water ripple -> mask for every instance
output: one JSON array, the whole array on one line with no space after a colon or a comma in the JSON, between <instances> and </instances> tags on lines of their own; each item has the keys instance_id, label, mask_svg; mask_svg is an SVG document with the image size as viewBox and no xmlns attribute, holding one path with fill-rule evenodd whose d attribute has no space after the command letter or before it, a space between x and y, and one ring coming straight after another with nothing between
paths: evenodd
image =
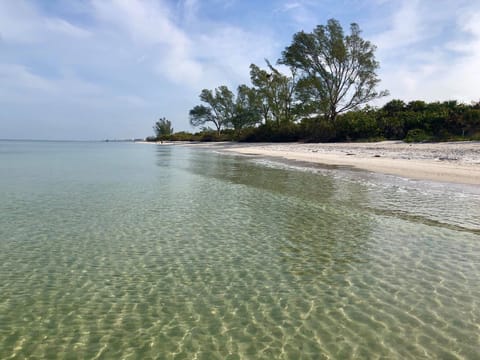
<instances>
[{"instance_id":1,"label":"water ripple","mask_svg":"<svg viewBox=\"0 0 480 360\"><path fill-rule=\"evenodd\" d=\"M390 192L397 183L376 184L371 178L304 172L260 166L250 161L179 148L130 147L126 165L114 160L100 174L92 172L79 176L75 185L36 186L23 187L12 178L2 177L0 189L6 189L0 209L0 358L37 358L274 359L331 359L342 358L401 359L438 358L479 359L480 339L480 236L469 220L462 222L460 201L453 200L449 209L442 206L438 216L425 210L439 201L437 191L429 195L407 184L401 185L410 191ZM427 205L408 211L413 195ZM132 167L143 176L128 177ZM86 172L88 167L79 163L80 170ZM124 147L111 153L117 157ZM480 205L472 194L474 205Z\"/></svg>"}]
</instances>

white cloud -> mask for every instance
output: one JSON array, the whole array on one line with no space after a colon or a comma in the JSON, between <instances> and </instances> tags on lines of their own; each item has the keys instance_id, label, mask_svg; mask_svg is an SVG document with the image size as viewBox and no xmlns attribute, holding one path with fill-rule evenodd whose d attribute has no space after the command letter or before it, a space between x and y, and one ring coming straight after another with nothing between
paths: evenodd
<instances>
[{"instance_id":1,"label":"white cloud","mask_svg":"<svg viewBox=\"0 0 480 360\"><path fill-rule=\"evenodd\" d=\"M79 9L61 9L68 13L80 14L79 19L87 22L72 23L73 17L61 16L54 13L43 13L34 1L19 0L15 2L0 2L0 26L1 40L8 43L8 53L0 62L0 101L3 105L0 114L0 123L5 124L7 118L27 120L29 112L34 119L40 114L52 119L56 116L59 124L78 122L104 128L98 121L108 123L132 117L152 122L157 111L173 120L177 129L187 129L188 111L197 101L201 88L211 88L224 84L235 87L241 82L247 82L250 62L263 63L263 58L272 56L275 42L271 40L269 33L263 35L218 21L198 17L201 3L195 0L185 0L183 9L162 1L106 0L91 0ZM118 119L111 119L113 113L118 114ZM68 126L58 126L66 131ZM152 126L148 122L147 133ZM67 120L64 114L71 114Z\"/></svg>"},{"instance_id":2,"label":"white cloud","mask_svg":"<svg viewBox=\"0 0 480 360\"><path fill-rule=\"evenodd\" d=\"M420 42L432 34L427 28L427 23L421 17L419 5L419 0L405 0L401 2L400 8L394 8L395 14L386 21L392 26L389 26L388 30L373 38L373 42L383 51L387 51L390 49L403 47Z\"/></svg>"},{"instance_id":3,"label":"white cloud","mask_svg":"<svg viewBox=\"0 0 480 360\"><path fill-rule=\"evenodd\" d=\"M134 95L124 95L116 97L116 100L120 103L122 103L132 107L143 107L147 105L148 103L144 98Z\"/></svg>"},{"instance_id":4,"label":"white cloud","mask_svg":"<svg viewBox=\"0 0 480 360\"><path fill-rule=\"evenodd\" d=\"M0 88L0 94L3 98L14 92L18 92L19 96L24 90L38 90L44 92L50 92L54 90L54 88L50 82L40 76L33 74L30 70L23 66L15 64L0 64L0 82L3 84Z\"/></svg>"},{"instance_id":5,"label":"white cloud","mask_svg":"<svg viewBox=\"0 0 480 360\"><path fill-rule=\"evenodd\" d=\"M196 37L195 40L195 52L203 61L203 66L208 76L203 78L204 83L203 87L215 87L219 85L224 84L231 86L237 86L241 82L248 82L249 66L252 62L263 64L265 59L274 55L274 42L268 37L264 37L251 33L245 31L236 27L226 25L214 26L210 31ZM275 62L275 58L271 61Z\"/></svg>"},{"instance_id":6,"label":"white cloud","mask_svg":"<svg viewBox=\"0 0 480 360\"><path fill-rule=\"evenodd\" d=\"M107 91L98 85L84 80L72 73L68 72L62 72L60 76L55 78L48 78L34 73L32 70L25 66L14 64L0 64L0 80L3 86L0 89L0 101L7 103L15 102L28 103L50 103L60 101L72 103L79 103L91 105L100 103L105 98L110 96Z\"/></svg>"},{"instance_id":7,"label":"white cloud","mask_svg":"<svg viewBox=\"0 0 480 360\"><path fill-rule=\"evenodd\" d=\"M63 19L45 16L40 15L35 7L25 0L18 0L14 1L0 1L0 36L2 40L11 43L32 43L49 41L53 37L63 36L72 37L86 37L90 36L90 32Z\"/></svg>"},{"instance_id":8,"label":"white cloud","mask_svg":"<svg viewBox=\"0 0 480 360\"><path fill-rule=\"evenodd\" d=\"M288 11L294 9L300 8L302 5L301 3L297 2L288 2L283 5L283 9L284 11Z\"/></svg>"},{"instance_id":9,"label":"white cloud","mask_svg":"<svg viewBox=\"0 0 480 360\"><path fill-rule=\"evenodd\" d=\"M48 17L45 21L45 28L53 32L60 33L64 34L70 37L85 38L91 36L91 33L88 31L79 27L75 26L68 22L62 19L54 18L48 19Z\"/></svg>"},{"instance_id":10,"label":"white cloud","mask_svg":"<svg viewBox=\"0 0 480 360\"><path fill-rule=\"evenodd\" d=\"M153 64L153 71L171 81L178 83L185 83L194 86L201 80L202 68L192 52L192 42L187 33L181 30L172 20L171 10L164 2L115 0L107 1L94 1L93 5L96 16L102 24L113 25L121 32L130 38L132 48L139 48L144 52L149 52L148 58ZM190 1L185 6L195 7L194 2ZM147 59L147 55L139 55L143 62ZM121 35L119 42L125 43Z\"/></svg>"},{"instance_id":11,"label":"white cloud","mask_svg":"<svg viewBox=\"0 0 480 360\"><path fill-rule=\"evenodd\" d=\"M295 23L301 27L305 26L307 31L311 31L309 28L315 26L318 20L318 16L316 16L314 9L318 8L318 3L313 2L309 0L299 0L295 1L286 1L276 10L281 12L288 13L291 20Z\"/></svg>"},{"instance_id":12,"label":"white cloud","mask_svg":"<svg viewBox=\"0 0 480 360\"><path fill-rule=\"evenodd\" d=\"M176 27L170 19L171 15L170 10L163 2L119 0L97 0L92 2L96 17L104 22L109 23L123 30L127 31L134 41L141 43L154 44L164 44L179 47L186 47L188 44L188 38L181 30Z\"/></svg>"},{"instance_id":13,"label":"white cloud","mask_svg":"<svg viewBox=\"0 0 480 360\"><path fill-rule=\"evenodd\" d=\"M199 1L197 0L184 0L184 1L178 3L178 9L182 14L183 12L183 17L187 23L188 22L195 21L197 17L198 10L200 6Z\"/></svg>"},{"instance_id":14,"label":"white cloud","mask_svg":"<svg viewBox=\"0 0 480 360\"><path fill-rule=\"evenodd\" d=\"M48 108L64 107L64 114L72 113L72 121L82 121L86 117L107 123L114 114L125 121L142 117L152 123L157 116L166 116L173 120L176 129L188 129L188 110L198 102L198 94L202 88L213 88L224 84L234 89L238 84L249 81L249 66L252 62L263 67L265 57L274 63L290 40L293 32L300 30L298 23L308 32L319 22L317 8L326 9L320 15L330 17L332 12L343 13L344 9L329 7L335 1L293 0L277 1L259 6L258 18L244 19L242 14L234 14L236 2L223 3L219 0L186 0L175 2L167 0L92 0L69 3L53 10L42 8L40 0L0 1L0 84L0 101L3 105L0 116L13 114L15 105L26 116L29 111L33 117ZM377 57L381 64L381 87L389 89L393 97L408 100L418 99L439 100L454 98L464 101L479 100L480 74L480 3L467 0L452 1L448 0L376 0L374 7L369 0L368 8L373 14L367 26L376 31L365 37L378 45ZM227 16L212 15L212 9ZM151 127L149 122L146 127L147 135ZM236 18L230 22L228 16Z\"/></svg>"},{"instance_id":15,"label":"white cloud","mask_svg":"<svg viewBox=\"0 0 480 360\"><path fill-rule=\"evenodd\" d=\"M478 86L480 79L480 17L480 4L465 2L453 4L443 1L439 3L433 2L426 3L405 1L400 12L394 14L390 20L393 26L373 40L379 47L378 56L382 66L380 74L382 85L390 90L391 97L407 100L420 99L430 101L441 101L452 99L467 102L479 99ZM454 39L449 39L447 35Z\"/></svg>"},{"instance_id":16,"label":"white cloud","mask_svg":"<svg viewBox=\"0 0 480 360\"><path fill-rule=\"evenodd\" d=\"M16 1L0 1L0 32L2 41L29 42L38 40L39 35L37 31L38 22L30 20L37 19L35 11L28 3L22 0Z\"/></svg>"},{"instance_id":17,"label":"white cloud","mask_svg":"<svg viewBox=\"0 0 480 360\"><path fill-rule=\"evenodd\" d=\"M4 137L13 138L62 139L91 139L141 137L151 132L151 122L155 115L150 102L142 97L135 94L118 94L98 84L87 81L67 71L62 73L56 78L49 78L36 74L29 68L13 64L0 64L0 105L0 132Z\"/></svg>"},{"instance_id":18,"label":"white cloud","mask_svg":"<svg viewBox=\"0 0 480 360\"><path fill-rule=\"evenodd\" d=\"M96 16L102 24L109 24L114 26L122 33L129 37L133 48L142 52L136 59L142 59L140 63L150 62L156 74L178 84L183 84L199 90L203 87L214 87L224 83L238 85L238 81L247 81L249 63L271 56L274 42L268 37L241 29L221 22L203 21L196 16L200 5L196 0L187 0L177 7L189 20L190 33L182 28L174 21L176 18L168 4L163 2L115 0L108 1L94 1L93 5Z\"/></svg>"},{"instance_id":19,"label":"white cloud","mask_svg":"<svg viewBox=\"0 0 480 360\"><path fill-rule=\"evenodd\" d=\"M68 58L72 65L83 67L101 65L106 67L106 63L115 60L113 66L118 66L131 57L133 62L143 69L173 83L199 90L204 87L214 87L225 83L235 86L240 82L248 81L249 63L254 62L263 62L264 57L278 56L275 50L276 43L271 37L271 33L263 34L252 32L218 21L212 21L198 18L198 12L201 5L197 0L185 0L181 6L173 7L165 1L105 0L91 0L87 9L81 8L97 21L88 30L73 24L65 19L41 14L30 2L20 0L16 2L0 2L0 15L12 20L8 23L0 21L0 31L3 38L19 43L24 41L48 43L49 47L61 57L56 59L60 63ZM78 51L82 50L86 56L76 62L70 51L62 51L62 46L51 38L55 36L65 36L84 42L77 44ZM178 17L174 10L180 11L189 17L189 31L177 23ZM64 46L72 46L72 42L68 43ZM108 54L114 58L104 58Z\"/></svg>"}]
</instances>

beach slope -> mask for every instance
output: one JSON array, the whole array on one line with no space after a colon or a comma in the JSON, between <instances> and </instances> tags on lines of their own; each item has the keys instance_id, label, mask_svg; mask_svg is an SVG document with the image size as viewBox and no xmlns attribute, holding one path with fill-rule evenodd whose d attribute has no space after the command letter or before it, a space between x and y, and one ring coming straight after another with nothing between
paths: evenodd
<instances>
[{"instance_id":1,"label":"beach slope","mask_svg":"<svg viewBox=\"0 0 480 360\"><path fill-rule=\"evenodd\" d=\"M228 144L218 145L222 150L246 155L257 155L282 158L292 160L330 165L346 166L369 171L395 175L413 179L447 182L475 185L480 185L480 142L455 142L410 144L399 141L384 141L373 143L326 143L304 144L296 143Z\"/></svg>"}]
</instances>

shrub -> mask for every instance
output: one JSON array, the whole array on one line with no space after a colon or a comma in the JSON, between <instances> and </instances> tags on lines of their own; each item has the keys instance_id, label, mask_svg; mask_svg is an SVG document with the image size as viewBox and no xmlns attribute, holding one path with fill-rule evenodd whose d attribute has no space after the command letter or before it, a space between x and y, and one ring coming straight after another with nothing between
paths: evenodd
<instances>
[{"instance_id":1,"label":"shrub","mask_svg":"<svg viewBox=\"0 0 480 360\"><path fill-rule=\"evenodd\" d=\"M470 140L476 141L480 141L480 132L478 132L474 134L470 137Z\"/></svg>"},{"instance_id":2,"label":"shrub","mask_svg":"<svg viewBox=\"0 0 480 360\"><path fill-rule=\"evenodd\" d=\"M336 140L336 131L334 126L328 121L324 119L320 118L302 119L301 127L303 135L302 137L305 141L310 142L328 142Z\"/></svg>"},{"instance_id":3,"label":"shrub","mask_svg":"<svg viewBox=\"0 0 480 360\"><path fill-rule=\"evenodd\" d=\"M149 142L153 142L157 141L157 140L156 136L149 136L145 138L145 141Z\"/></svg>"},{"instance_id":4,"label":"shrub","mask_svg":"<svg viewBox=\"0 0 480 360\"><path fill-rule=\"evenodd\" d=\"M261 125L255 128L244 129L239 136L237 141L250 142L287 142L298 141L301 137L301 131L300 127L296 124L292 123L288 123L277 125L269 122L269 123Z\"/></svg>"},{"instance_id":5,"label":"shrub","mask_svg":"<svg viewBox=\"0 0 480 360\"><path fill-rule=\"evenodd\" d=\"M426 133L424 130L420 129L411 129L407 134L407 135L404 140L406 142L423 142L430 141L432 140L432 136Z\"/></svg>"},{"instance_id":6,"label":"shrub","mask_svg":"<svg viewBox=\"0 0 480 360\"><path fill-rule=\"evenodd\" d=\"M198 141L198 137L195 135L187 132L181 131L183 132L178 132L171 135L170 134L169 140L174 141Z\"/></svg>"},{"instance_id":7,"label":"shrub","mask_svg":"<svg viewBox=\"0 0 480 360\"><path fill-rule=\"evenodd\" d=\"M336 140L347 140L349 141L354 140L375 138L379 136L379 131L374 111L361 111L351 111L339 116L335 124Z\"/></svg>"}]
</instances>

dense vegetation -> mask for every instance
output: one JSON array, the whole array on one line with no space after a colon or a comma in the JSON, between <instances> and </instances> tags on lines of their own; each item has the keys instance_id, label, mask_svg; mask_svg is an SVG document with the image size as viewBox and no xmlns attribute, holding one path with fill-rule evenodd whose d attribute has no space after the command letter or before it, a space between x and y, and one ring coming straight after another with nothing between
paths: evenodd
<instances>
[{"instance_id":1,"label":"dense vegetation","mask_svg":"<svg viewBox=\"0 0 480 360\"><path fill-rule=\"evenodd\" d=\"M338 21L332 19L325 25L319 25L311 33L299 32L294 35L291 45L285 48L275 67L266 59L266 70L252 63L250 69L251 86L243 84L238 87L235 93L223 85L213 90L203 89L200 94L201 104L191 109L189 113L191 126L203 128L198 134L174 133L170 122L163 118L154 126L157 140L187 140L210 141L227 140L250 141L343 141L397 139L408 141L428 141L480 139L480 103L466 105L452 101L428 103L421 101L404 102L400 100L392 100L380 108L371 108L367 103L388 95L388 91L378 91L377 86L380 81L376 73L379 65L374 56L375 46L360 37L361 32L357 24L351 24L350 33L346 36Z\"/></svg>"},{"instance_id":2,"label":"dense vegetation","mask_svg":"<svg viewBox=\"0 0 480 360\"><path fill-rule=\"evenodd\" d=\"M156 140L168 140L169 138L173 133L173 128L170 120L169 120L164 117L158 120L154 125L155 137Z\"/></svg>"}]
</instances>

